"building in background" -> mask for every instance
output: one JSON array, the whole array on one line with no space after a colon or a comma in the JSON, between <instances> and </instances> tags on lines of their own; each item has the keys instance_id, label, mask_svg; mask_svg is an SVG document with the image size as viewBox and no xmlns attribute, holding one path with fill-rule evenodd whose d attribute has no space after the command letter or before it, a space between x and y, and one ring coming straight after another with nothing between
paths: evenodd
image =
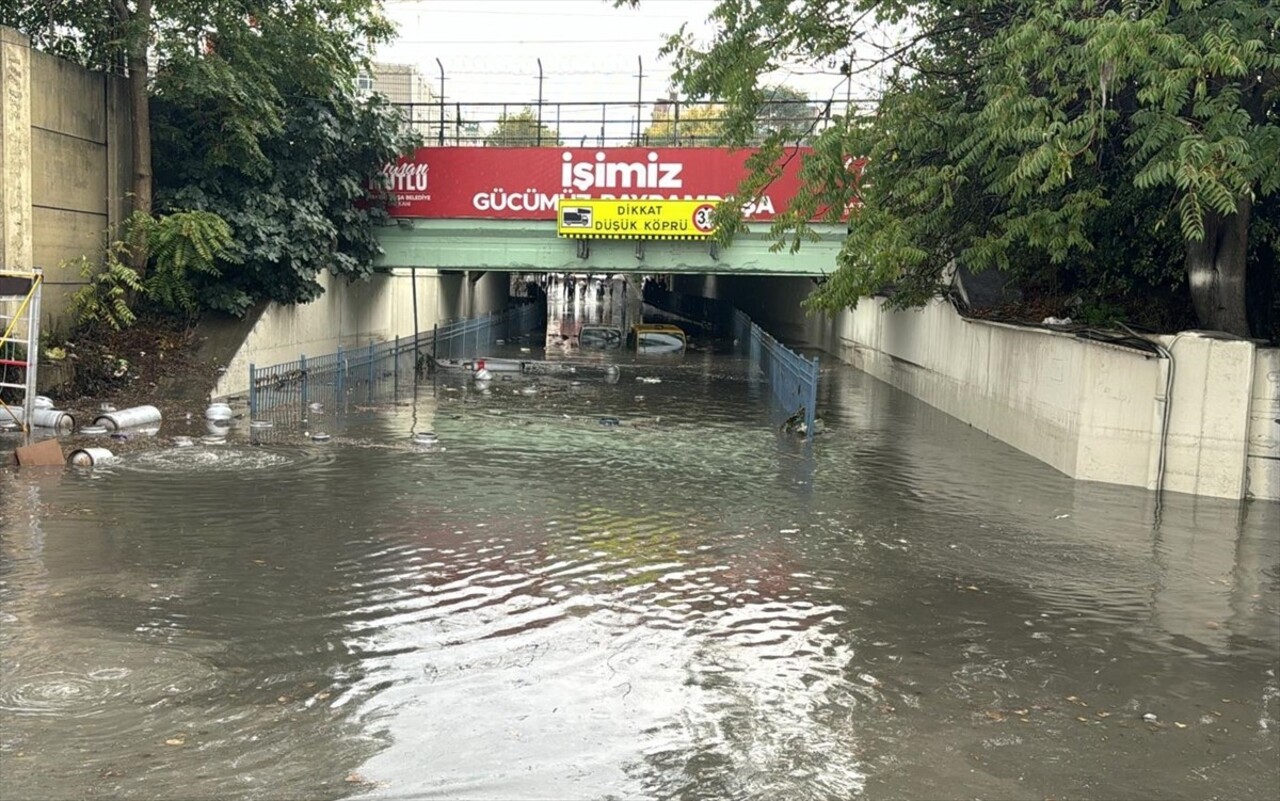
<instances>
[{"instance_id":1,"label":"building in background","mask_svg":"<svg viewBox=\"0 0 1280 801\"><path fill-rule=\"evenodd\" d=\"M454 144L456 139L468 139L466 125L457 123L456 110L452 104L443 102L439 92L415 65L374 62L368 72L361 72L357 78L357 88L362 94L379 94L398 108L409 126L421 136L425 144Z\"/></svg>"}]
</instances>

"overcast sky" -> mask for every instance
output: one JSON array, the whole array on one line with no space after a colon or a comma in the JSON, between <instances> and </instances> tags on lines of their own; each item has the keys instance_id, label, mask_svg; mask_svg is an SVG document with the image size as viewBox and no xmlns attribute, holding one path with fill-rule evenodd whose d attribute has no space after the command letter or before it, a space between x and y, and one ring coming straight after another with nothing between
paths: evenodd
<instances>
[{"instance_id":1,"label":"overcast sky","mask_svg":"<svg viewBox=\"0 0 1280 801\"><path fill-rule=\"evenodd\" d=\"M542 60L544 98L550 102L619 100L634 101L637 95L637 57L644 63L643 97L647 103L667 93L671 66L659 60L659 51L666 37L687 21L693 31L704 38L713 32L707 19L715 0L642 0L639 9L615 9L607 0L383 0L387 15L401 27L398 40L379 49L376 60L417 65L434 88L439 82L438 58L444 68L446 101L532 103L538 96L538 58ZM776 76L776 82L789 84L815 97L845 96L844 78L823 64Z\"/></svg>"}]
</instances>

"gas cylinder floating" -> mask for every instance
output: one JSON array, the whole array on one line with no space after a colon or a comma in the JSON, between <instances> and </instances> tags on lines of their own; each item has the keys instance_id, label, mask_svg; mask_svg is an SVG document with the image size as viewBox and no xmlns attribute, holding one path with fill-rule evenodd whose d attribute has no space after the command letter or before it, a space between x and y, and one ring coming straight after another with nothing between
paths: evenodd
<instances>
[{"instance_id":1,"label":"gas cylinder floating","mask_svg":"<svg viewBox=\"0 0 1280 801\"><path fill-rule=\"evenodd\" d=\"M218 421L232 419L233 413L229 404L223 403L213 403L207 407L205 414L206 420Z\"/></svg>"},{"instance_id":2,"label":"gas cylinder floating","mask_svg":"<svg viewBox=\"0 0 1280 801\"><path fill-rule=\"evenodd\" d=\"M112 430L141 426L160 423L162 418L161 412L153 405L142 405L99 415L93 420L93 425L103 425Z\"/></svg>"},{"instance_id":3,"label":"gas cylinder floating","mask_svg":"<svg viewBox=\"0 0 1280 801\"><path fill-rule=\"evenodd\" d=\"M112 461L115 457L109 449L92 447L74 450L67 459L72 466L88 467L103 464Z\"/></svg>"},{"instance_id":4,"label":"gas cylinder floating","mask_svg":"<svg viewBox=\"0 0 1280 801\"><path fill-rule=\"evenodd\" d=\"M31 424L35 427L50 428L62 433L70 433L75 427L74 417L68 413L50 408L35 408L31 417ZM12 422L20 426L25 418L25 412L21 407L13 406L0 407L0 421Z\"/></svg>"}]
</instances>

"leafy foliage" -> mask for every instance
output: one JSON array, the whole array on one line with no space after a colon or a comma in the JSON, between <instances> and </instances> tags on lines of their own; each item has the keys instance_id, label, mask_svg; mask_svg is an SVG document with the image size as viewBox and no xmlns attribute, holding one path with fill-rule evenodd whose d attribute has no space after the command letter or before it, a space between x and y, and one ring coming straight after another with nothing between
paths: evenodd
<instances>
[{"instance_id":1,"label":"leafy foliage","mask_svg":"<svg viewBox=\"0 0 1280 801\"><path fill-rule=\"evenodd\" d=\"M129 255L127 249L120 241L110 246L101 264L84 255L67 266L77 266L79 273L87 282L72 297L72 312L79 326L84 328L103 327L118 331L131 327L137 320L131 301L134 295L143 291L143 284L138 272L120 257Z\"/></svg>"},{"instance_id":2,"label":"leafy foliage","mask_svg":"<svg viewBox=\"0 0 1280 801\"><path fill-rule=\"evenodd\" d=\"M47 0L12 11L3 3L0 17L32 36L36 46L93 67L114 66L143 52L155 70L149 82L150 114L140 122L155 146L155 205L158 224L180 212L207 212L227 222L232 238L210 264L204 257L220 239L204 218L178 217L169 233L185 230L187 244L156 264L182 265L183 281L175 274L158 275L150 283L156 300L186 312L191 302L239 314L258 301L304 302L320 295L319 270L355 278L369 275L377 248L372 229L385 218L385 199L365 202L366 186L379 183L382 166L412 147L412 141L381 99L360 100L355 93L355 78L373 47L393 33L376 0L153 0Z\"/></svg>"},{"instance_id":3,"label":"leafy foliage","mask_svg":"<svg viewBox=\"0 0 1280 801\"><path fill-rule=\"evenodd\" d=\"M180 211L172 214L153 217L136 212L131 218L131 236L136 239L145 238L152 265L144 281L144 290L148 298L165 312L192 315L200 308L196 282L204 279L217 279L223 274L218 265L219 260L228 261L234 258L230 252L234 243L230 227L224 219L208 211Z\"/></svg>"},{"instance_id":4,"label":"leafy foliage","mask_svg":"<svg viewBox=\"0 0 1280 801\"><path fill-rule=\"evenodd\" d=\"M836 271L811 300L814 308L833 310L855 305L860 297L885 293L896 305L918 305L945 288L952 267L1011 270L1029 285L1062 285L1082 294L1098 308L1120 301L1130 311L1156 293L1177 304L1194 298L1203 324L1248 334L1243 318L1246 259L1275 258L1274 196L1280 189L1280 4L1250 0L1185 0L1177 4L1140 0L1085 4L1075 0L803 0L793 3L720 0L711 16L721 30L708 44L678 33L668 45L682 87L692 96L726 101L725 136L732 143L751 142L765 97L760 78L784 62L839 60L850 77L875 70L887 71L874 116L841 118L812 138L814 153L801 170L808 187L774 229L779 239L797 248L810 233L808 221L813 214L835 223L858 201ZM772 179L767 167L784 155L785 133L766 136L753 176L739 192L752 197ZM913 32L900 47L879 50L858 44L876 26L898 25ZM850 169L854 158L867 159L861 169Z\"/></svg>"},{"instance_id":5,"label":"leafy foliage","mask_svg":"<svg viewBox=\"0 0 1280 801\"><path fill-rule=\"evenodd\" d=\"M120 237L109 244L100 261L84 256L71 263L88 282L73 295L72 312L80 327L105 327L115 331L126 330L137 321L136 307L148 303L156 312L187 317L199 308L196 281L201 276L217 278L220 274L217 261L227 258L233 242L229 225L217 215L204 211L184 211L156 217L136 211L121 224ZM152 267L144 278L129 262L138 251L148 253Z\"/></svg>"},{"instance_id":6,"label":"leafy foliage","mask_svg":"<svg viewBox=\"0 0 1280 801\"><path fill-rule=\"evenodd\" d=\"M714 104L678 104L668 105L660 105L655 109L651 124L643 131L642 144L646 146L709 146L717 144L723 136L723 113L720 107Z\"/></svg>"},{"instance_id":7,"label":"leafy foliage","mask_svg":"<svg viewBox=\"0 0 1280 801\"><path fill-rule=\"evenodd\" d=\"M559 147L562 143L555 131L539 121L536 112L530 107L526 107L516 112L505 112L500 115L495 127L484 139L485 146L494 147Z\"/></svg>"}]
</instances>

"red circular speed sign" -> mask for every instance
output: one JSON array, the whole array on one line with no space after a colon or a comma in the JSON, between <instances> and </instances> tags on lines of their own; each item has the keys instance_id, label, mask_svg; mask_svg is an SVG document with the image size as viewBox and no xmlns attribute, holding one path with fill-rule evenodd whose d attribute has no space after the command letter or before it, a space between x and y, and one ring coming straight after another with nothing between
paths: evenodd
<instances>
[{"instance_id":1,"label":"red circular speed sign","mask_svg":"<svg viewBox=\"0 0 1280 801\"><path fill-rule=\"evenodd\" d=\"M695 210L692 216L692 221L695 228L702 233L709 233L713 231L715 227L714 218L714 212L715 208L714 204L707 203L698 206Z\"/></svg>"}]
</instances>

